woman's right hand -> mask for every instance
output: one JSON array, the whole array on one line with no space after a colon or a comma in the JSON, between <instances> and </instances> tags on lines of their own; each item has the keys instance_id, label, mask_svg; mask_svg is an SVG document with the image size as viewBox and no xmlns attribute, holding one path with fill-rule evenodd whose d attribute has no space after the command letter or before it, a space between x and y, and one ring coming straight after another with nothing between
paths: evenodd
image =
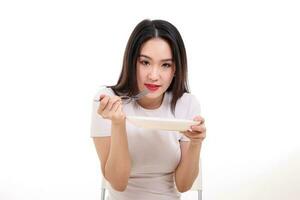
<instances>
[{"instance_id":1,"label":"woman's right hand","mask_svg":"<svg viewBox=\"0 0 300 200\"><path fill-rule=\"evenodd\" d=\"M112 122L116 123L120 123L125 121L125 115L123 111L122 110L122 102L120 97L116 96L112 96L104 95L102 94L100 97L100 103L97 112L100 115L104 118L106 119L110 119Z\"/></svg>"}]
</instances>

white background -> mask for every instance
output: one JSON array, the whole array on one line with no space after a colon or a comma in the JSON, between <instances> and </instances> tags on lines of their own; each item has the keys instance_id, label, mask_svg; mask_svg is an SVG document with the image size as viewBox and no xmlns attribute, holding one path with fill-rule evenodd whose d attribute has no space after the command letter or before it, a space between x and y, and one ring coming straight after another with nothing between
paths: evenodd
<instances>
[{"instance_id":1,"label":"white background","mask_svg":"<svg viewBox=\"0 0 300 200\"><path fill-rule=\"evenodd\" d=\"M189 82L192 93L198 96L206 122L208 133L202 150L203 174L203 200L210 200L295 200L300 198L300 156L299 127L300 99L299 95L300 75L300 8L297 1L281 0L224 1L218 0L183 3L179 1L80 1L76 0L24 1L5 0L0 2L0 96L0 200L100 199L100 169L93 143L89 136L92 99L98 87L103 84L115 84L119 75L123 54L129 35L136 24L144 18L169 20L179 29L185 42L189 60ZM196 199L193 192L184 193L184 199Z\"/></svg>"}]
</instances>

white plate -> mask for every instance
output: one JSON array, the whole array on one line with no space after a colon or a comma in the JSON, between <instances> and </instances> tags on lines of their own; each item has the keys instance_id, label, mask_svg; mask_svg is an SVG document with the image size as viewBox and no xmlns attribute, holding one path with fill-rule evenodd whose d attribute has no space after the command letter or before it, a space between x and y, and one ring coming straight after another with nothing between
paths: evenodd
<instances>
[{"instance_id":1,"label":"white plate","mask_svg":"<svg viewBox=\"0 0 300 200\"><path fill-rule=\"evenodd\" d=\"M133 116L126 116L127 120L133 124L139 127L151 129L165 130L172 131L185 131L191 128L190 127L190 126L199 124L199 122L190 120L180 119L175 119L159 118L151 117Z\"/></svg>"}]
</instances>

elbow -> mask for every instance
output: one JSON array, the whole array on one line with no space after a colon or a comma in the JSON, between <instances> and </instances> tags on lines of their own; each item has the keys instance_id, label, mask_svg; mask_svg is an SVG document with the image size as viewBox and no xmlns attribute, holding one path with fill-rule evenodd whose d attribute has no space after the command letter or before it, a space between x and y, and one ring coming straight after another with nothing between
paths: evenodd
<instances>
[{"instance_id":1,"label":"elbow","mask_svg":"<svg viewBox=\"0 0 300 200\"><path fill-rule=\"evenodd\" d=\"M183 193L189 191L191 188L191 186L177 186L177 190L181 193Z\"/></svg>"},{"instance_id":2,"label":"elbow","mask_svg":"<svg viewBox=\"0 0 300 200\"><path fill-rule=\"evenodd\" d=\"M123 176L107 176L105 177L106 179L109 183L113 189L119 192L122 192L126 190L128 184L129 176L127 175Z\"/></svg>"},{"instance_id":3,"label":"elbow","mask_svg":"<svg viewBox=\"0 0 300 200\"><path fill-rule=\"evenodd\" d=\"M182 182L176 181L175 180L176 187L178 191L178 192L183 193L188 191L192 188L193 182L189 183L189 182L180 181Z\"/></svg>"},{"instance_id":4,"label":"elbow","mask_svg":"<svg viewBox=\"0 0 300 200\"><path fill-rule=\"evenodd\" d=\"M112 169L112 167L105 167L104 172L105 170L105 177L106 179L110 184L113 189L117 191L122 192L126 190L128 184L130 173L130 167L124 167L116 169Z\"/></svg>"},{"instance_id":5,"label":"elbow","mask_svg":"<svg viewBox=\"0 0 300 200\"><path fill-rule=\"evenodd\" d=\"M122 178L124 179L109 178L105 178L109 183L111 187L115 190L119 192L122 192L126 190L128 183L128 177L127 179L125 178L126 179Z\"/></svg>"},{"instance_id":6,"label":"elbow","mask_svg":"<svg viewBox=\"0 0 300 200\"><path fill-rule=\"evenodd\" d=\"M122 184L118 183L114 184L111 183L112 188L117 191L120 192L124 192L126 189L128 184L126 183L127 184Z\"/></svg>"}]
</instances>

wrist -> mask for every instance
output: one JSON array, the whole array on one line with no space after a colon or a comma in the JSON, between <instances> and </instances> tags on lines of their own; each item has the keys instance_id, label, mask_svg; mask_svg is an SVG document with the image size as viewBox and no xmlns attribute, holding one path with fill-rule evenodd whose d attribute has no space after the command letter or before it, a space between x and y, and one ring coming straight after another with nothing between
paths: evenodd
<instances>
[{"instance_id":1,"label":"wrist","mask_svg":"<svg viewBox=\"0 0 300 200\"><path fill-rule=\"evenodd\" d=\"M111 120L112 124L112 125L121 126L125 125L125 118L121 118L123 119L113 119Z\"/></svg>"},{"instance_id":2,"label":"wrist","mask_svg":"<svg viewBox=\"0 0 300 200\"><path fill-rule=\"evenodd\" d=\"M202 140L191 140L190 142L190 146L197 147L197 146L201 146L202 144Z\"/></svg>"}]
</instances>

